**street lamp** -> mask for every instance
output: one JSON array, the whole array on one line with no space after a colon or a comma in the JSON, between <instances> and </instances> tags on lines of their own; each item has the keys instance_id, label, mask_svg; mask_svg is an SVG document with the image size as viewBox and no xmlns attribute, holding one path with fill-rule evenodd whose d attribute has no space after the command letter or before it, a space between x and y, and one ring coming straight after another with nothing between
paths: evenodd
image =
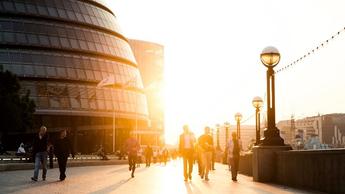
<instances>
[{"instance_id":1,"label":"street lamp","mask_svg":"<svg viewBox=\"0 0 345 194\"><path fill-rule=\"evenodd\" d=\"M242 114L238 112L238 113L235 114L235 119L237 123L237 136L239 140L241 136L240 133L240 122L242 118Z\"/></svg>"},{"instance_id":2,"label":"street lamp","mask_svg":"<svg viewBox=\"0 0 345 194\"><path fill-rule=\"evenodd\" d=\"M218 124L216 124L217 132L216 131L217 135L217 145L216 149L219 150L221 150L219 140L219 133L220 125Z\"/></svg>"},{"instance_id":3,"label":"street lamp","mask_svg":"<svg viewBox=\"0 0 345 194\"><path fill-rule=\"evenodd\" d=\"M229 122L225 122L224 124L225 130L225 148L228 140L229 133L230 123Z\"/></svg>"},{"instance_id":4,"label":"street lamp","mask_svg":"<svg viewBox=\"0 0 345 194\"><path fill-rule=\"evenodd\" d=\"M225 122L224 124L225 130L225 134L226 132L225 137L225 148L224 150L225 154L224 152L223 164L227 164L228 162L228 146L227 148L228 136L230 134L228 134L230 126L230 123L229 122Z\"/></svg>"},{"instance_id":5,"label":"street lamp","mask_svg":"<svg viewBox=\"0 0 345 194\"><path fill-rule=\"evenodd\" d=\"M253 98L252 103L254 107L256 110L256 145L258 145L260 141L260 109L263 105L263 101L261 97L257 96Z\"/></svg>"},{"instance_id":6,"label":"street lamp","mask_svg":"<svg viewBox=\"0 0 345 194\"><path fill-rule=\"evenodd\" d=\"M284 145L284 140L280 137L279 133L279 129L276 127L275 120L275 91L274 72L273 68L279 63L280 59L280 54L278 50L274 47L266 47L262 52L260 56L261 61L267 68L267 115L268 125L264 132L264 137L262 141L263 146L264 145L271 145L269 146L278 145Z\"/></svg>"}]
</instances>

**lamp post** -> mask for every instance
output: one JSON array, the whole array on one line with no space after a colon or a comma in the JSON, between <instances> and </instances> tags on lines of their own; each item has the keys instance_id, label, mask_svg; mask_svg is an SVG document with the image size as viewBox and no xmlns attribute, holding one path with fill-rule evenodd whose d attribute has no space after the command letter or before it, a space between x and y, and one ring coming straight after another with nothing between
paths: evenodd
<instances>
[{"instance_id":1,"label":"lamp post","mask_svg":"<svg viewBox=\"0 0 345 194\"><path fill-rule=\"evenodd\" d=\"M219 133L220 125L218 124L216 124L217 132L216 130L217 136L217 145L216 149L219 150L221 150L219 142Z\"/></svg>"},{"instance_id":2,"label":"lamp post","mask_svg":"<svg viewBox=\"0 0 345 194\"><path fill-rule=\"evenodd\" d=\"M262 141L262 144L271 146L278 145L284 145L284 140L280 137L279 130L276 126L275 121L275 86L274 75L275 73L273 69L279 62L280 60L280 54L278 50L274 47L266 47L262 52L260 56L261 61L267 68L267 115L268 125L264 132L264 137Z\"/></svg>"},{"instance_id":3,"label":"lamp post","mask_svg":"<svg viewBox=\"0 0 345 194\"><path fill-rule=\"evenodd\" d=\"M262 107L263 103L263 101L261 97L257 96L253 98L252 103L254 107L256 110L256 143L254 144L258 145L260 142L260 108Z\"/></svg>"},{"instance_id":4,"label":"lamp post","mask_svg":"<svg viewBox=\"0 0 345 194\"><path fill-rule=\"evenodd\" d=\"M228 162L228 151L227 147L228 137L228 132L230 127L230 123L229 122L225 122L224 124L225 130L225 144L224 153L223 164L227 164Z\"/></svg>"},{"instance_id":5,"label":"lamp post","mask_svg":"<svg viewBox=\"0 0 345 194\"><path fill-rule=\"evenodd\" d=\"M230 123L229 122L225 122L224 124L225 130L225 148L228 140L229 133Z\"/></svg>"},{"instance_id":6,"label":"lamp post","mask_svg":"<svg viewBox=\"0 0 345 194\"><path fill-rule=\"evenodd\" d=\"M242 139L239 137L241 137L240 130L240 122L242 118L242 114L238 112L238 113L235 114L235 119L237 123L237 135L238 139Z\"/></svg>"}]
</instances>

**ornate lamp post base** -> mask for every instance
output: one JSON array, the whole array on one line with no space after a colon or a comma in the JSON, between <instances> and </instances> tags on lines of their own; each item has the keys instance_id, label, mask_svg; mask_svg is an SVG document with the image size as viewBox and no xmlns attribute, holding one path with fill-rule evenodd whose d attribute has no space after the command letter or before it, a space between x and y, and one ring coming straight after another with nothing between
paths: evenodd
<instances>
[{"instance_id":1,"label":"ornate lamp post base","mask_svg":"<svg viewBox=\"0 0 345 194\"><path fill-rule=\"evenodd\" d=\"M276 127L272 129L265 129L264 132L264 138L262 138L259 145L270 146L284 146L284 138L283 140L280 136L280 132L278 128Z\"/></svg>"}]
</instances>

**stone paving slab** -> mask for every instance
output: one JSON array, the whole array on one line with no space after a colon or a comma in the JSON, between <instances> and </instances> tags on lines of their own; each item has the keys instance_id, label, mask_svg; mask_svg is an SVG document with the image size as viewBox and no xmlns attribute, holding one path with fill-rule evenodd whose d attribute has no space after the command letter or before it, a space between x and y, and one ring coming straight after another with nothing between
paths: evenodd
<instances>
[{"instance_id":1,"label":"stone paving slab","mask_svg":"<svg viewBox=\"0 0 345 194\"><path fill-rule=\"evenodd\" d=\"M251 177L239 175L237 183L230 180L230 174L226 166L219 164L216 165L216 170L211 172L209 181L202 180L197 174L196 165L193 173L193 177L192 181L185 182L183 181L181 161L172 161L167 166L156 164L148 168L141 165L136 172L135 178L131 178L127 165L117 165L77 167L67 169L67 177L65 181L58 181L59 174L57 169L48 170L47 179L46 181L39 180L37 183L30 180L34 170L25 170L0 172L0 193L27 193L31 194L42 193L90 193L94 194L103 193L126 194L216 194L231 193L248 194L252 193L257 194L309 194L318 192L310 192L272 184L268 184L253 182Z\"/></svg>"}]
</instances>

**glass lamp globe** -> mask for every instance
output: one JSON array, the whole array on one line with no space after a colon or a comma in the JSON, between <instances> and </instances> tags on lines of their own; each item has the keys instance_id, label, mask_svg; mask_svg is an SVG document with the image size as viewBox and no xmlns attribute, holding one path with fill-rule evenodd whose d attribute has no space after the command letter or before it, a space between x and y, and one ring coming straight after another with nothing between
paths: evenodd
<instances>
[{"instance_id":1,"label":"glass lamp globe","mask_svg":"<svg viewBox=\"0 0 345 194\"><path fill-rule=\"evenodd\" d=\"M253 98L252 103L255 108L261 108L263 104L263 101L261 97L257 96Z\"/></svg>"},{"instance_id":2,"label":"glass lamp globe","mask_svg":"<svg viewBox=\"0 0 345 194\"><path fill-rule=\"evenodd\" d=\"M261 62L266 66L269 67L273 67L277 65L279 63L280 59L280 55L279 50L274 47L271 46L264 48L261 54L260 55Z\"/></svg>"},{"instance_id":3,"label":"glass lamp globe","mask_svg":"<svg viewBox=\"0 0 345 194\"><path fill-rule=\"evenodd\" d=\"M242 118L242 114L240 113L236 113L235 115L235 119L236 121L240 121Z\"/></svg>"}]
</instances>

